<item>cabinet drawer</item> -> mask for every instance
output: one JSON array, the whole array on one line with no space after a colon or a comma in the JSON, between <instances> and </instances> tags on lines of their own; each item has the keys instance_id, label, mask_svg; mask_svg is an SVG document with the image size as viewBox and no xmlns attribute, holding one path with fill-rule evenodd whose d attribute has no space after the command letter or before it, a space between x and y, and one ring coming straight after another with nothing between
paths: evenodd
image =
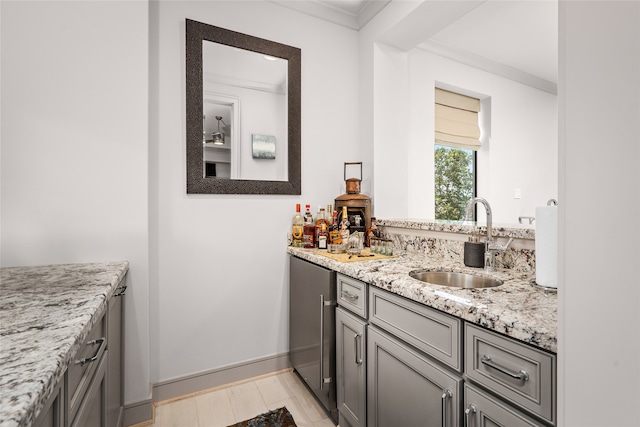
<instances>
[{"instance_id":1,"label":"cabinet drawer","mask_svg":"<svg viewBox=\"0 0 640 427\"><path fill-rule=\"evenodd\" d=\"M465 426L490 427L544 427L544 425L536 421L517 410L502 402L494 398L489 394L465 383L464 393L465 401L465 408L464 415L466 419Z\"/></svg>"},{"instance_id":2,"label":"cabinet drawer","mask_svg":"<svg viewBox=\"0 0 640 427\"><path fill-rule=\"evenodd\" d=\"M94 325L84 342L80 347L74 359L69 363L68 374L69 418L73 419L80 403L90 384L94 373L101 360L106 348L107 343L106 338L106 316L103 314L99 321Z\"/></svg>"},{"instance_id":3,"label":"cabinet drawer","mask_svg":"<svg viewBox=\"0 0 640 427\"><path fill-rule=\"evenodd\" d=\"M556 363L555 356L533 348L470 324L465 324L465 368L468 378L477 383L486 387L534 414L538 415L549 422L555 423L556 419L555 397L556 391Z\"/></svg>"},{"instance_id":4,"label":"cabinet drawer","mask_svg":"<svg viewBox=\"0 0 640 427\"><path fill-rule=\"evenodd\" d=\"M442 313L418 303L411 301L377 288L369 286L370 322L389 332L461 373L462 322L460 319Z\"/></svg>"},{"instance_id":5,"label":"cabinet drawer","mask_svg":"<svg viewBox=\"0 0 640 427\"><path fill-rule=\"evenodd\" d=\"M358 280L339 274L337 276L337 286L338 304L344 308L364 318L367 318L367 284Z\"/></svg>"}]
</instances>

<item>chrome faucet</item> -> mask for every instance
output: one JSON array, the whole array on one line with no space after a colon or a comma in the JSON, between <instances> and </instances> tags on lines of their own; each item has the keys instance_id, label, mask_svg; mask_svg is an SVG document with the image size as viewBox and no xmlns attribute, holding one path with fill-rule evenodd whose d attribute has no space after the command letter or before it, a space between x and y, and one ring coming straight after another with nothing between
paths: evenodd
<instances>
[{"instance_id":1,"label":"chrome faucet","mask_svg":"<svg viewBox=\"0 0 640 427\"><path fill-rule=\"evenodd\" d=\"M485 271L490 272L495 271L495 257L496 253L506 251L513 240L513 237L509 238L508 242L504 245L497 244L493 242L492 231L492 213L491 208L487 200L483 198L477 197L470 200L466 208L465 216L465 220L471 220L473 208L477 203L481 203L486 209L487 233L485 251Z\"/></svg>"},{"instance_id":2,"label":"chrome faucet","mask_svg":"<svg viewBox=\"0 0 640 427\"><path fill-rule=\"evenodd\" d=\"M472 218L473 208L478 202L484 205L486 212L486 216L487 226L486 224L487 231L487 235L486 242L488 243L493 241L492 236L492 211L487 199L476 197L470 200L466 208L465 216L465 220L471 220Z\"/></svg>"}]
</instances>

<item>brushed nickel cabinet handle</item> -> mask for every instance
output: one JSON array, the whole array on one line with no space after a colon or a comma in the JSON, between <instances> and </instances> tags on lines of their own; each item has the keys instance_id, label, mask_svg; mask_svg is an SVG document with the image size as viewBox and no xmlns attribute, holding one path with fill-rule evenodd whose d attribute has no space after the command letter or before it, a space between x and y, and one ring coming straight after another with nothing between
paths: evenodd
<instances>
[{"instance_id":1,"label":"brushed nickel cabinet handle","mask_svg":"<svg viewBox=\"0 0 640 427\"><path fill-rule=\"evenodd\" d=\"M103 337L102 338L94 340L88 341L87 344L90 345L94 345L99 344L98 350L96 352L93 357L87 358L83 358L75 361L74 364L78 364L83 365L94 361L98 359L99 356L104 348L106 344L106 339L107 338Z\"/></svg>"},{"instance_id":2,"label":"brushed nickel cabinet handle","mask_svg":"<svg viewBox=\"0 0 640 427\"><path fill-rule=\"evenodd\" d=\"M452 397L453 393L449 389L445 389L441 397L442 401L442 426L445 427L448 425L447 420L446 413L447 415L446 407L446 403L447 399Z\"/></svg>"},{"instance_id":3,"label":"brushed nickel cabinet handle","mask_svg":"<svg viewBox=\"0 0 640 427\"><path fill-rule=\"evenodd\" d=\"M476 409L474 405L472 404L470 404L464 412L465 416L465 427L469 427L470 426L469 421L469 419L471 415L476 413Z\"/></svg>"},{"instance_id":4,"label":"brushed nickel cabinet handle","mask_svg":"<svg viewBox=\"0 0 640 427\"><path fill-rule=\"evenodd\" d=\"M491 357L487 355L483 355L480 362L494 369L515 379L526 381L529 379L529 374L524 370L520 370L517 374L501 366L496 364L492 361Z\"/></svg>"},{"instance_id":5,"label":"brushed nickel cabinet handle","mask_svg":"<svg viewBox=\"0 0 640 427\"><path fill-rule=\"evenodd\" d=\"M323 390L324 386L324 362L323 364L324 358L324 310L325 304L324 297L321 293L320 298L320 346L319 344L320 350L320 390Z\"/></svg>"},{"instance_id":6,"label":"brushed nickel cabinet handle","mask_svg":"<svg viewBox=\"0 0 640 427\"><path fill-rule=\"evenodd\" d=\"M359 299L359 295L350 293L350 292L346 290L341 290L343 291L341 293L343 297L353 302Z\"/></svg>"},{"instance_id":7,"label":"brushed nickel cabinet handle","mask_svg":"<svg viewBox=\"0 0 640 427\"><path fill-rule=\"evenodd\" d=\"M354 336L354 345L355 361L356 365L360 365L363 363L363 359L358 357L358 338L363 336L361 335L363 334L357 333Z\"/></svg>"}]
</instances>

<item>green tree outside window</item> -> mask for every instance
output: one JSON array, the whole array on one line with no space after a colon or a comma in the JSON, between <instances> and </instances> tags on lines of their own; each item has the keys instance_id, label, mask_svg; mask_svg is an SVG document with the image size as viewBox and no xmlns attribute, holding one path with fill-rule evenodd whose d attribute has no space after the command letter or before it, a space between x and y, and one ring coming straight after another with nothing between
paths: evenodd
<instances>
[{"instance_id":1,"label":"green tree outside window","mask_svg":"<svg viewBox=\"0 0 640 427\"><path fill-rule=\"evenodd\" d=\"M474 154L472 150L435 145L435 218L441 220L464 220L466 206L473 196L474 188Z\"/></svg>"}]
</instances>

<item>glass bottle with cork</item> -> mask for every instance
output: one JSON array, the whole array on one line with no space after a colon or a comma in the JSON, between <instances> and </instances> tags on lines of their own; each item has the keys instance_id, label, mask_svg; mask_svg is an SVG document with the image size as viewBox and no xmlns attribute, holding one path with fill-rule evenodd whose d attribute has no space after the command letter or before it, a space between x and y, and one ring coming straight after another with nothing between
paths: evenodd
<instances>
[{"instance_id":1,"label":"glass bottle with cork","mask_svg":"<svg viewBox=\"0 0 640 427\"><path fill-rule=\"evenodd\" d=\"M333 211L332 219L330 227L329 236L329 240L331 244L342 244L342 238L338 222L338 214L337 209Z\"/></svg>"},{"instance_id":2,"label":"glass bottle with cork","mask_svg":"<svg viewBox=\"0 0 640 427\"><path fill-rule=\"evenodd\" d=\"M348 217L347 208L348 207L344 206L343 205L342 218L340 225L340 233L342 240L343 243L346 243L348 240L350 232L350 228L349 230L350 225Z\"/></svg>"},{"instance_id":3,"label":"glass bottle with cork","mask_svg":"<svg viewBox=\"0 0 640 427\"><path fill-rule=\"evenodd\" d=\"M365 246L370 247L371 247L371 239L378 238L379 236L379 231L377 228L376 219L375 217L371 217L371 223L370 227L366 230L365 239Z\"/></svg>"},{"instance_id":4,"label":"glass bottle with cork","mask_svg":"<svg viewBox=\"0 0 640 427\"><path fill-rule=\"evenodd\" d=\"M293 218L292 223L292 246L300 248L304 246L303 238L304 226L304 219L300 212L300 204L296 204L296 212Z\"/></svg>"},{"instance_id":5,"label":"glass bottle with cork","mask_svg":"<svg viewBox=\"0 0 640 427\"><path fill-rule=\"evenodd\" d=\"M315 226L312 215L310 211L310 206L311 205L307 204L304 218L303 233L303 247L311 249L315 247Z\"/></svg>"},{"instance_id":6,"label":"glass bottle with cork","mask_svg":"<svg viewBox=\"0 0 640 427\"><path fill-rule=\"evenodd\" d=\"M319 208L318 213L316 217L315 224L315 230L316 246L320 247L319 246L319 237L323 224L325 227L325 233L328 228L329 224L329 223L325 217L325 212L324 208ZM326 239L325 241L325 245L324 249L326 249Z\"/></svg>"}]
</instances>

